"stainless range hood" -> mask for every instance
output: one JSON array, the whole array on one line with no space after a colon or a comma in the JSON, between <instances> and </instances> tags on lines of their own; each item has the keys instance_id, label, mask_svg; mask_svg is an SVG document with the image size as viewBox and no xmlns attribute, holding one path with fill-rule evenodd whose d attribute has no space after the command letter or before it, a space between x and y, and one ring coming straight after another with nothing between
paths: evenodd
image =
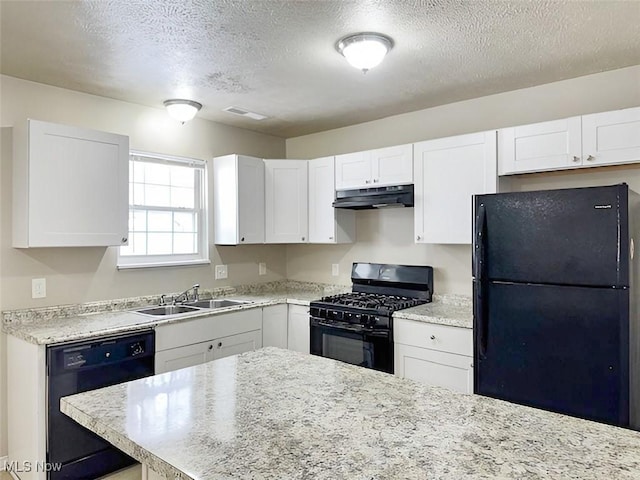
<instances>
[{"instance_id":1,"label":"stainless range hood","mask_svg":"<svg viewBox=\"0 0 640 480\"><path fill-rule=\"evenodd\" d=\"M396 186L378 187L339 191L336 192L336 199L333 203L333 208L340 208L357 210L378 208L401 207L414 207L414 185L394 185Z\"/></svg>"}]
</instances>

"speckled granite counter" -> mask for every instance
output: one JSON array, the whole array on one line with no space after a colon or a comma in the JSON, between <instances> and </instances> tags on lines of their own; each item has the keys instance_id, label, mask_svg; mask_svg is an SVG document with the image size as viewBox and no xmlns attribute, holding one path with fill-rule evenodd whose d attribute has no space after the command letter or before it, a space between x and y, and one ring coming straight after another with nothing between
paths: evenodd
<instances>
[{"instance_id":1,"label":"speckled granite counter","mask_svg":"<svg viewBox=\"0 0 640 480\"><path fill-rule=\"evenodd\" d=\"M253 300L251 304L212 310L203 310L196 313L167 318L147 316L127 311L134 308L157 303L158 296L123 299L87 304L3 312L3 331L33 344L44 345L80 340L100 336L117 334L146 329L165 324L179 322L203 316L219 315L250 308L259 308L270 305L285 303L304 305L323 296L350 291L350 286L316 284L300 282L273 282L237 287L226 287L203 292L203 298L231 298ZM435 295L432 303L396 312L393 318L404 318L412 320L471 328L472 324L470 297L450 295L440 296Z\"/></svg>"},{"instance_id":2,"label":"speckled granite counter","mask_svg":"<svg viewBox=\"0 0 640 480\"><path fill-rule=\"evenodd\" d=\"M472 329L473 328L472 297L457 295L434 295L433 302L402 310L395 312L393 317L428 323L432 323Z\"/></svg>"},{"instance_id":3,"label":"speckled granite counter","mask_svg":"<svg viewBox=\"0 0 640 480\"><path fill-rule=\"evenodd\" d=\"M124 310L157 303L158 296L150 297L142 297L90 304L4 312L2 329L7 333L30 343L42 345L66 342L107 335L117 334L152 328L159 325L179 322L205 316L220 315L244 309L258 308L283 303L306 305L324 295L349 290L348 286L339 286L315 284L305 284L301 282L274 282L269 284L242 286L237 288L228 287L204 292L203 298L230 298L252 300L250 304L211 310L204 309L199 312L166 318L148 316ZM116 311L103 311L112 309Z\"/></svg>"},{"instance_id":4,"label":"speckled granite counter","mask_svg":"<svg viewBox=\"0 0 640 480\"><path fill-rule=\"evenodd\" d=\"M268 348L193 367L61 399L61 410L166 478L202 480L241 479L331 479L452 479L640 479L640 433L473 395L462 395L332 360L273 348Z\"/></svg>"}]
</instances>

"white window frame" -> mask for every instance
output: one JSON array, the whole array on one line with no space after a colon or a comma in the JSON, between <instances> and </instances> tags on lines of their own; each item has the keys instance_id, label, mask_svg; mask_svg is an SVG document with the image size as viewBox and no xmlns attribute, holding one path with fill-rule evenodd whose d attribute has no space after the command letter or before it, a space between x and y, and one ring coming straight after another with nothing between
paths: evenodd
<instances>
[{"instance_id":1,"label":"white window frame","mask_svg":"<svg viewBox=\"0 0 640 480\"><path fill-rule=\"evenodd\" d=\"M117 266L119 270L126 269L200 265L209 264L208 226L207 163L201 160L183 157L131 150L129 157L130 161L135 157L148 158L152 163L185 164L201 169L200 182L196 181L196 203L195 208L198 220L198 231L197 235L198 247L198 252L194 254L139 255L121 255L119 246L117 252ZM133 199L129 197L129 211L136 208L160 211L181 211L181 208L169 207L151 207L144 205L132 205ZM129 178L129 185L132 179Z\"/></svg>"}]
</instances>

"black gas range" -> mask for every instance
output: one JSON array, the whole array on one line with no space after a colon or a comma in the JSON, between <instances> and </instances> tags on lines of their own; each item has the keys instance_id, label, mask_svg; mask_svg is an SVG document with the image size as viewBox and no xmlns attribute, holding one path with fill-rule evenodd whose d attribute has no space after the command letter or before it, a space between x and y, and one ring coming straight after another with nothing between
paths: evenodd
<instances>
[{"instance_id":1,"label":"black gas range","mask_svg":"<svg viewBox=\"0 0 640 480\"><path fill-rule=\"evenodd\" d=\"M323 298L310 303L310 350L312 354L330 358L390 373L394 372L393 327L392 315L395 311L430 302L433 294L433 267L363 263L354 263L352 267L352 292Z\"/></svg>"}]
</instances>

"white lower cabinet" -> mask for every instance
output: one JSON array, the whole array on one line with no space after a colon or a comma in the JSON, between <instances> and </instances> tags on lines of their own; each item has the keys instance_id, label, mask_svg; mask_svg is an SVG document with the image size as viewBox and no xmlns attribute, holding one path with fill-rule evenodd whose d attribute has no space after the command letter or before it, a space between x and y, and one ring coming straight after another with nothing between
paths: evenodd
<instances>
[{"instance_id":1,"label":"white lower cabinet","mask_svg":"<svg viewBox=\"0 0 640 480\"><path fill-rule=\"evenodd\" d=\"M262 339L262 343L263 347L271 346L286 349L288 348L288 320L287 322L288 309L287 304L280 304L263 308Z\"/></svg>"},{"instance_id":2,"label":"white lower cabinet","mask_svg":"<svg viewBox=\"0 0 640 480\"><path fill-rule=\"evenodd\" d=\"M309 306L294 305L290 304L288 311L288 349L304 353L310 353L310 335L309 312Z\"/></svg>"},{"instance_id":3,"label":"white lower cabinet","mask_svg":"<svg viewBox=\"0 0 640 480\"><path fill-rule=\"evenodd\" d=\"M156 340L155 373L157 374L197 365L208 361L257 349L262 347L262 309L255 308L225 314L202 317L166 325L162 325L156 328Z\"/></svg>"},{"instance_id":4,"label":"white lower cabinet","mask_svg":"<svg viewBox=\"0 0 640 480\"><path fill-rule=\"evenodd\" d=\"M394 319L394 358L395 374L402 378L406 378L430 385L441 386L460 393L473 393L473 335L471 329L425 323L402 319Z\"/></svg>"}]
</instances>

